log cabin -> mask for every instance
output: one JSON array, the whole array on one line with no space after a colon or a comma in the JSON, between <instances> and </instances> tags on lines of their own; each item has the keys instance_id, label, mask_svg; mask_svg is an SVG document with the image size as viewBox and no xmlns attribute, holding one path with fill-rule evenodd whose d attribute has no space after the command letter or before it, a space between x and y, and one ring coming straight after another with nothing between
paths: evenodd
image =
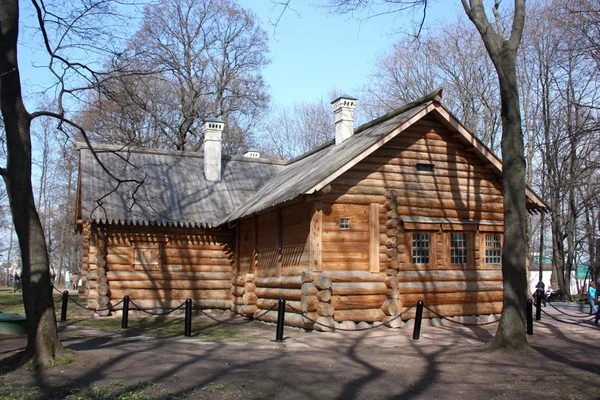
<instances>
[{"instance_id":1,"label":"log cabin","mask_svg":"<svg viewBox=\"0 0 600 400\"><path fill-rule=\"evenodd\" d=\"M354 128L355 97L343 96L332 102L336 138L297 158L287 161L265 159L256 152L230 157L221 154L222 121L212 120L204 122L205 152L184 152L105 146L81 147L76 226L83 235L82 293L89 307L101 310L117 303L127 294L140 309L171 309L190 297L196 307L225 309L275 322L277 300L284 297L293 312L286 312L287 324L312 329L314 321L331 328L345 321L385 323L402 312L402 320L414 318L414 309L408 309L419 300L444 317L501 313L503 294L501 263L503 231L502 162L441 104L441 89L361 126ZM528 188L526 206L530 212L543 212L548 206ZM427 309L424 316L434 317Z\"/></svg>"}]
</instances>

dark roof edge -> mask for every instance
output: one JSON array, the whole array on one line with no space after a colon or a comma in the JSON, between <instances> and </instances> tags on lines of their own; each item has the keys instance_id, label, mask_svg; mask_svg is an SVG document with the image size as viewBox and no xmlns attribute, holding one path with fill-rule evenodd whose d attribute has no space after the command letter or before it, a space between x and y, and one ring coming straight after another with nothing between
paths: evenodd
<instances>
[{"instance_id":1,"label":"dark roof edge","mask_svg":"<svg viewBox=\"0 0 600 400\"><path fill-rule=\"evenodd\" d=\"M441 101L443 88L438 88L438 89L420 98L386 114L359 126L354 130L354 134L358 133L381 123L411 109L430 101ZM335 140L332 139L309 151L288 161L286 165L292 164L320 151L334 144Z\"/></svg>"},{"instance_id":2,"label":"dark roof edge","mask_svg":"<svg viewBox=\"0 0 600 400\"><path fill-rule=\"evenodd\" d=\"M195 158L203 158L204 152L169 150L148 148L133 146L126 146L102 144L92 144L93 150L97 152L125 152L149 154L177 156ZM265 158L255 158L240 156L236 156L222 155L222 160L238 161L282 165L287 165L288 162L284 160ZM89 146L83 142L75 142L76 150L90 150Z\"/></svg>"},{"instance_id":3,"label":"dark roof edge","mask_svg":"<svg viewBox=\"0 0 600 400\"><path fill-rule=\"evenodd\" d=\"M358 133L381 123L420 105L432 101L441 101L443 88L440 87L434 91L414 101L407 104L384 115L366 123L361 125L354 130L354 134Z\"/></svg>"}]
</instances>

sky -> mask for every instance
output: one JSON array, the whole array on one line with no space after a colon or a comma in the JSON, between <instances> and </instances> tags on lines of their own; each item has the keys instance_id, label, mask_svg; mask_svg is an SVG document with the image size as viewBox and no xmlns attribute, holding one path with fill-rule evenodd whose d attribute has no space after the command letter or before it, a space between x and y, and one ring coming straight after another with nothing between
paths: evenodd
<instances>
[{"instance_id":1,"label":"sky","mask_svg":"<svg viewBox=\"0 0 600 400\"><path fill-rule=\"evenodd\" d=\"M394 15L384 15L365 20L366 15L357 16L328 14L327 10L313 5L313 1L305 0L292 0L291 5L294 11L287 9L275 30L273 23L281 12L281 7L275 7L271 0L239 0L240 5L253 11L259 18L270 37L271 63L264 72L265 80L269 84L273 102L279 104L288 104L296 102L315 101L322 97L327 99L329 91L334 88L340 93L357 96L358 88L365 83L372 68L379 55L392 48L393 44L402 37L395 33L396 30L412 31L413 21L420 19L421 13L404 12L401 17ZM459 0L440 0L429 6L426 23L431 24L446 18L451 19L463 10Z\"/></svg>"},{"instance_id":2,"label":"sky","mask_svg":"<svg viewBox=\"0 0 600 400\"><path fill-rule=\"evenodd\" d=\"M392 48L393 44L402 37L394 31L402 30L409 32L415 21L420 19L421 13L404 12L400 15L384 15L365 20L366 14L358 16L328 14L326 9L314 5L315 0L291 0L291 7L282 16L276 28L273 23L281 13L281 7L276 6L276 0L237 0L238 4L254 13L269 36L269 42L271 63L265 68L263 76L269 86L273 104L287 105L298 102L316 101L321 99L328 100L329 92L333 89L340 93L358 97L358 88L365 83L376 60L382 53ZM37 31L32 35L23 29L20 36L19 59L22 81L27 94L26 105L30 111L35 110L39 91L47 87L51 77L43 64L41 43L33 43L39 36ZM447 19L451 20L463 10L459 0L437 0L430 3L427 14L427 25ZM24 6L21 15L23 26L36 26L33 11Z\"/></svg>"}]
</instances>

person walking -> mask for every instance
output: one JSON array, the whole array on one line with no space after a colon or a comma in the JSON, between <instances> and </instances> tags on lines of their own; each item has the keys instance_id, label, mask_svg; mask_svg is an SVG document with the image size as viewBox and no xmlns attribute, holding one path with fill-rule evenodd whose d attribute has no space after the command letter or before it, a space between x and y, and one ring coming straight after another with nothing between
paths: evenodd
<instances>
[{"instance_id":1,"label":"person walking","mask_svg":"<svg viewBox=\"0 0 600 400\"><path fill-rule=\"evenodd\" d=\"M588 298L590 305L590 314L596 314L598 311L598 307L596 303L597 288L597 284L593 281L590 281L588 291Z\"/></svg>"},{"instance_id":2,"label":"person walking","mask_svg":"<svg viewBox=\"0 0 600 400\"><path fill-rule=\"evenodd\" d=\"M543 304L545 308L546 306L546 299L545 286L544 282L540 280L536 286L536 293L535 291L536 303L540 300Z\"/></svg>"},{"instance_id":3,"label":"person walking","mask_svg":"<svg viewBox=\"0 0 600 400\"><path fill-rule=\"evenodd\" d=\"M71 275L69 271L67 270L65 274L65 290L69 290L71 283Z\"/></svg>"}]
</instances>

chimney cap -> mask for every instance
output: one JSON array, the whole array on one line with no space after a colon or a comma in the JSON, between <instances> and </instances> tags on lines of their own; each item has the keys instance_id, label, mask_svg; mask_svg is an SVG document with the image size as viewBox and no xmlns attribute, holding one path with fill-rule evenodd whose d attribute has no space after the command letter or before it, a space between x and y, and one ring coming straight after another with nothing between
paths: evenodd
<instances>
[{"instance_id":1,"label":"chimney cap","mask_svg":"<svg viewBox=\"0 0 600 400\"><path fill-rule=\"evenodd\" d=\"M341 95L330 103L331 104L335 103L336 102L341 99L352 100L357 101L358 99L352 96L347 95L343 94Z\"/></svg>"},{"instance_id":2,"label":"chimney cap","mask_svg":"<svg viewBox=\"0 0 600 400\"><path fill-rule=\"evenodd\" d=\"M224 123L223 121L217 118L213 117L212 118L208 118L203 121L204 123L209 122Z\"/></svg>"}]
</instances>

